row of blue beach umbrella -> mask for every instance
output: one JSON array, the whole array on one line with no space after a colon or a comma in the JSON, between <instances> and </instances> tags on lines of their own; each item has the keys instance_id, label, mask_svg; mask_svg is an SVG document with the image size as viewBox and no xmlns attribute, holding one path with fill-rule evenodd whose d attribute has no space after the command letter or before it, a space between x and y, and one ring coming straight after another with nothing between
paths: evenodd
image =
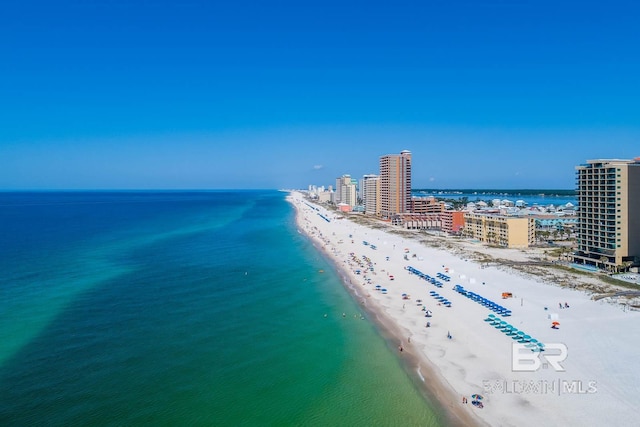
<instances>
[{"instance_id":1,"label":"row of blue beach umbrella","mask_svg":"<svg viewBox=\"0 0 640 427\"><path fill-rule=\"evenodd\" d=\"M450 280L450 276L443 274L445 273L438 272L437 275L437 277L447 282L451 281Z\"/></svg>"},{"instance_id":2,"label":"row of blue beach umbrella","mask_svg":"<svg viewBox=\"0 0 640 427\"><path fill-rule=\"evenodd\" d=\"M437 287L443 287L443 283L436 279L410 266L408 266L404 268L410 272L410 273L418 275L419 277L436 286Z\"/></svg>"},{"instance_id":3,"label":"row of blue beach umbrella","mask_svg":"<svg viewBox=\"0 0 640 427\"><path fill-rule=\"evenodd\" d=\"M532 351L545 351L545 345L534 338L505 321L501 319L492 313L484 320L492 326L501 331L506 335L510 337L514 340L522 344L527 344L524 346L528 348Z\"/></svg>"},{"instance_id":4,"label":"row of blue beach umbrella","mask_svg":"<svg viewBox=\"0 0 640 427\"><path fill-rule=\"evenodd\" d=\"M433 297L442 304L450 308L452 303L449 300L432 290L433 291L429 291L430 295Z\"/></svg>"},{"instance_id":5,"label":"row of blue beach umbrella","mask_svg":"<svg viewBox=\"0 0 640 427\"><path fill-rule=\"evenodd\" d=\"M476 293L469 291L465 290L461 285L458 284L454 286L454 290L459 293L481 304L504 317L511 316L512 312L508 309Z\"/></svg>"}]
</instances>

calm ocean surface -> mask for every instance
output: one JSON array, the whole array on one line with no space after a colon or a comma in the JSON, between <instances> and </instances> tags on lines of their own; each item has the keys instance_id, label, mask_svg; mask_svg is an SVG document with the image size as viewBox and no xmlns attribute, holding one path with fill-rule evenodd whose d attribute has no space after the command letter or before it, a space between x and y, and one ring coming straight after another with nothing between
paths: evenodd
<instances>
[{"instance_id":1,"label":"calm ocean surface","mask_svg":"<svg viewBox=\"0 0 640 427\"><path fill-rule=\"evenodd\" d=\"M298 425L443 425L442 417L436 414L400 364L393 344L386 343L368 320L359 320L359 310L328 263L295 228L293 208L285 201L285 193L273 191L211 192L74 192L0 193L0 426L127 425L277 426Z\"/></svg>"}]
</instances>

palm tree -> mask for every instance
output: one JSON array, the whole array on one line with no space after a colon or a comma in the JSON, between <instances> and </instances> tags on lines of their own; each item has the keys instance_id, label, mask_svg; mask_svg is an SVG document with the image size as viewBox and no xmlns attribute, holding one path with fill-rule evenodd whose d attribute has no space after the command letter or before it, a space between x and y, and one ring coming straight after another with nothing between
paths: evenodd
<instances>
[{"instance_id":1,"label":"palm tree","mask_svg":"<svg viewBox=\"0 0 640 427\"><path fill-rule=\"evenodd\" d=\"M494 240L496 236L494 232L488 232L486 236L487 241L488 243L492 243Z\"/></svg>"},{"instance_id":2,"label":"palm tree","mask_svg":"<svg viewBox=\"0 0 640 427\"><path fill-rule=\"evenodd\" d=\"M604 269L605 263L609 261L608 257L604 256L601 256L599 259L599 260L601 264L601 268Z\"/></svg>"}]
</instances>

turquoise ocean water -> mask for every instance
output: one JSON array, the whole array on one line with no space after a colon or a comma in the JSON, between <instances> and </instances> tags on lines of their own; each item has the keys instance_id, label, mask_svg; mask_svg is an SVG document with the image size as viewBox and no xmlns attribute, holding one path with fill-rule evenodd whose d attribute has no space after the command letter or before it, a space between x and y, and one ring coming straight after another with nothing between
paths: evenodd
<instances>
[{"instance_id":1,"label":"turquoise ocean water","mask_svg":"<svg viewBox=\"0 0 640 427\"><path fill-rule=\"evenodd\" d=\"M285 201L285 193L273 191L200 192L53 192L0 194L0 426L127 425L278 426L297 425L444 425L443 419L405 371L392 344L385 341L351 298L328 262L295 227L293 207Z\"/></svg>"}]
</instances>

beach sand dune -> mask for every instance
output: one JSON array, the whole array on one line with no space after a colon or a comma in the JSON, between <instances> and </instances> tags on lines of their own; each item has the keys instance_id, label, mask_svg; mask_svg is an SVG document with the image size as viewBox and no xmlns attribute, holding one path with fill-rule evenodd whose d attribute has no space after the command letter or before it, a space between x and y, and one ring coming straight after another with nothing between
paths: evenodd
<instances>
[{"instance_id":1,"label":"beach sand dune","mask_svg":"<svg viewBox=\"0 0 640 427\"><path fill-rule=\"evenodd\" d=\"M594 301L589 293L553 284L553 275L528 274L493 262L488 266L478 259L505 257L505 252L492 254L479 247L465 243L443 249L403 234L357 224L305 199L301 192L292 192L287 199L296 207L298 227L334 261L346 285L388 337L402 346L402 357L407 367L424 381L424 387L448 412L452 425L530 426L537 425L623 425L633 419L640 408L636 394L640 373L635 367L635 357L640 339L640 313L606 300ZM456 284L510 311L510 316L505 317L454 289ZM545 345L547 350L541 352L514 348L516 344L527 345L527 339L518 339L518 333ZM410 272L409 266L433 278L442 273L449 279L438 279L442 286L437 286ZM515 261L527 261L527 255L522 251L515 251ZM482 395L482 409L472 403L475 394ZM449 301L450 306L435 298L430 291ZM508 327L499 328L492 324L505 321ZM503 292L511 293L511 298L502 299ZM490 314L497 318L496 322L488 321ZM552 322L558 322L558 328L552 328Z\"/></svg>"}]
</instances>

